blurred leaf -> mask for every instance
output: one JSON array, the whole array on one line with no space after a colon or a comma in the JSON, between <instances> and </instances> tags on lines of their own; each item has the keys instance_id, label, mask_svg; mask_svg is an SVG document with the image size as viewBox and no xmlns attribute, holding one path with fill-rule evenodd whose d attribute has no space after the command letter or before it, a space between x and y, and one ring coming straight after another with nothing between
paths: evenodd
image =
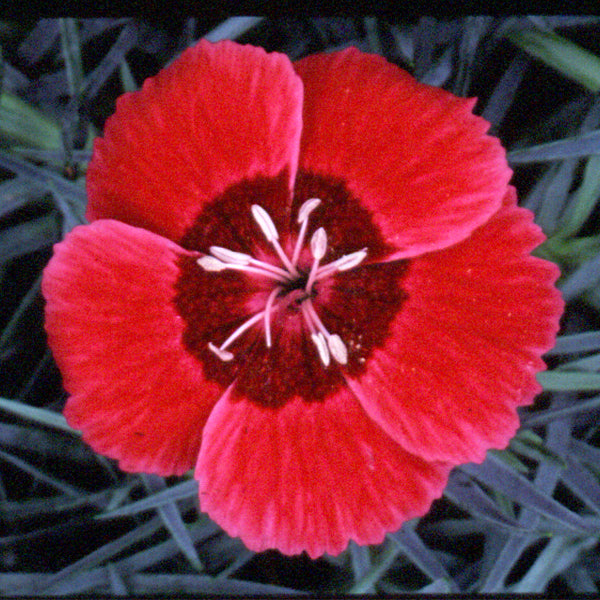
<instances>
[{"instance_id":1,"label":"blurred leaf","mask_svg":"<svg viewBox=\"0 0 600 600\"><path fill-rule=\"evenodd\" d=\"M183 554L187 559L191 566L198 571L203 571L204 567L199 558L186 526L175 502L171 501L161 506L157 507L158 514ZM166 486L163 478L153 475L148 475L142 474L141 477L148 491L158 493L165 490Z\"/></svg>"},{"instance_id":2,"label":"blurred leaf","mask_svg":"<svg viewBox=\"0 0 600 600\"><path fill-rule=\"evenodd\" d=\"M0 409L10 413L16 416L36 422L42 425L62 430L75 435L80 435L79 431L75 430L68 425L63 415L52 411L27 405L18 401L0 398Z\"/></svg>"},{"instance_id":3,"label":"blurred leaf","mask_svg":"<svg viewBox=\"0 0 600 600\"><path fill-rule=\"evenodd\" d=\"M349 594L363 594L374 586L385 574L392 566L401 550L397 545L388 540L383 544L383 549L373 565L365 574L362 578L355 583L348 591Z\"/></svg>"},{"instance_id":4,"label":"blurred leaf","mask_svg":"<svg viewBox=\"0 0 600 600\"><path fill-rule=\"evenodd\" d=\"M571 458L567 457L567 464L568 468L562 473L561 478L564 484L593 511L600 515L600 486L593 473L586 469L579 463L575 461Z\"/></svg>"},{"instance_id":5,"label":"blurred leaf","mask_svg":"<svg viewBox=\"0 0 600 600\"><path fill-rule=\"evenodd\" d=\"M562 225L555 235L566 238L575 235L585 223L592 213L598 202L600 194L600 156L593 156L587 162L585 166L582 182L562 217Z\"/></svg>"},{"instance_id":6,"label":"blurred leaf","mask_svg":"<svg viewBox=\"0 0 600 600\"><path fill-rule=\"evenodd\" d=\"M535 487L531 482L515 472L490 454L485 462L477 466L470 464L461 466L462 470L485 485L500 492L518 504L548 518L559 522L563 525L581 533L591 533L591 528L590 524L555 500Z\"/></svg>"},{"instance_id":7,"label":"blurred leaf","mask_svg":"<svg viewBox=\"0 0 600 600\"><path fill-rule=\"evenodd\" d=\"M55 214L51 213L44 216L27 221L0 231L0 263L9 261L17 257L25 255L48 247L60 240L60 232Z\"/></svg>"},{"instance_id":8,"label":"blurred leaf","mask_svg":"<svg viewBox=\"0 0 600 600\"><path fill-rule=\"evenodd\" d=\"M532 566L519 582L509 588L512 593L542 593L551 579L563 571L577 559L581 552L594 546L597 542L597 536L591 536L583 539L575 540L564 537L557 537L551 540L537 558Z\"/></svg>"},{"instance_id":9,"label":"blurred leaf","mask_svg":"<svg viewBox=\"0 0 600 600\"><path fill-rule=\"evenodd\" d=\"M136 44L138 40L138 28L135 22L128 22L119 34L115 42L109 51L102 59L98 65L84 79L81 86L82 88L81 92L88 100L94 98L107 81L112 74L118 69L128 53ZM76 104L77 98L73 98L69 105L72 110Z\"/></svg>"},{"instance_id":10,"label":"blurred leaf","mask_svg":"<svg viewBox=\"0 0 600 600\"><path fill-rule=\"evenodd\" d=\"M125 516L130 516L138 514L145 511L157 508L178 500L196 498L198 494L198 485L196 481L192 479L183 482L159 492L153 494L143 499L114 510L98 515L96 519L104 519Z\"/></svg>"},{"instance_id":11,"label":"blurred leaf","mask_svg":"<svg viewBox=\"0 0 600 600\"><path fill-rule=\"evenodd\" d=\"M52 183L53 187L76 205L86 205L87 200L84 187L66 180L49 169L33 165L17 156L6 152L0 151L0 167L8 170L18 175L29 179L34 183L44 187L47 190Z\"/></svg>"},{"instance_id":12,"label":"blurred leaf","mask_svg":"<svg viewBox=\"0 0 600 600\"><path fill-rule=\"evenodd\" d=\"M587 331L589 332L558 336L554 347L547 352L546 356L565 354L578 353L600 350L600 331Z\"/></svg>"},{"instance_id":13,"label":"blurred leaf","mask_svg":"<svg viewBox=\"0 0 600 600\"><path fill-rule=\"evenodd\" d=\"M28 179L21 177L16 177L0 183L0 218L34 201L39 201L44 192L42 188L31 183Z\"/></svg>"},{"instance_id":14,"label":"blurred leaf","mask_svg":"<svg viewBox=\"0 0 600 600\"><path fill-rule=\"evenodd\" d=\"M555 391L559 392L578 391L593 391L600 390L600 374L558 371L551 371L541 372L537 374L537 380L543 387L545 391Z\"/></svg>"},{"instance_id":15,"label":"blurred leaf","mask_svg":"<svg viewBox=\"0 0 600 600\"><path fill-rule=\"evenodd\" d=\"M593 92L600 92L600 58L576 44L559 35L549 31L531 30L522 30L507 32L507 38L513 43L531 55L541 60L547 65Z\"/></svg>"},{"instance_id":16,"label":"blurred leaf","mask_svg":"<svg viewBox=\"0 0 600 600\"><path fill-rule=\"evenodd\" d=\"M522 532L522 529L516 519L504 513L498 505L477 485L458 468L452 473L443 495L459 507L475 517L485 520L489 523L506 530Z\"/></svg>"},{"instance_id":17,"label":"blurred leaf","mask_svg":"<svg viewBox=\"0 0 600 600\"><path fill-rule=\"evenodd\" d=\"M529 426L543 425L566 417L576 415L587 411L591 411L600 409L600 395L593 398L583 400L579 400L570 406L556 409L551 409L524 415L523 419L523 423Z\"/></svg>"},{"instance_id":18,"label":"blurred leaf","mask_svg":"<svg viewBox=\"0 0 600 600\"><path fill-rule=\"evenodd\" d=\"M92 568L112 558L131 546L148 538L162 527L161 520L156 517L141 525L124 535L104 545L56 573L46 580L42 590L38 589L34 586L23 586L21 589L17 590L19 595L28 594L35 594L43 591L44 594L49 594L56 585L65 580L82 571L88 571Z\"/></svg>"},{"instance_id":19,"label":"blurred leaf","mask_svg":"<svg viewBox=\"0 0 600 600\"><path fill-rule=\"evenodd\" d=\"M222 579L199 575L143 574L134 574L127 581L134 595L160 594L173 596L183 594L220 596L293 595L303 593L291 588L248 581L229 579Z\"/></svg>"},{"instance_id":20,"label":"blurred leaf","mask_svg":"<svg viewBox=\"0 0 600 600\"><path fill-rule=\"evenodd\" d=\"M131 92L136 91L138 87L133 76L127 60L124 59L121 63L119 67L119 73L121 82L124 92Z\"/></svg>"},{"instance_id":21,"label":"blurred leaf","mask_svg":"<svg viewBox=\"0 0 600 600\"><path fill-rule=\"evenodd\" d=\"M214 29L203 36L207 40L211 42L216 42L222 40L228 39L232 40L236 39L260 23L264 19L261 17L233 17L226 20Z\"/></svg>"},{"instance_id":22,"label":"blurred leaf","mask_svg":"<svg viewBox=\"0 0 600 600\"><path fill-rule=\"evenodd\" d=\"M564 139L512 151L507 154L507 158L510 164L519 164L548 161L588 156L594 154L600 153L600 131L596 130L591 132Z\"/></svg>"},{"instance_id":23,"label":"blurred leaf","mask_svg":"<svg viewBox=\"0 0 600 600\"><path fill-rule=\"evenodd\" d=\"M46 19L40 19L19 46L17 51L20 56L27 64L31 65L36 63L50 50L57 40L59 33L58 23L57 19L48 18Z\"/></svg>"},{"instance_id":24,"label":"blurred leaf","mask_svg":"<svg viewBox=\"0 0 600 600\"><path fill-rule=\"evenodd\" d=\"M56 149L61 147L62 141L60 127L54 120L46 116L16 96L4 91L0 97L0 137L22 144L44 149Z\"/></svg>"},{"instance_id":25,"label":"blurred leaf","mask_svg":"<svg viewBox=\"0 0 600 600\"><path fill-rule=\"evenodd\" d=\"M129 592L121 576L115 568L113 563L109 562L106 567L108 572L111 590L111 594L118 596L130 596Z\"/></svg>"},{"instance_id":26,"label":"blurred leaf","mask_svg":"<svg viewBox=\"0 0 600 600\"><path fill-rule=\"evenodd\" d=\"M509 443L509 447L515 452L541 463L551 463L560 468L565 468L565 461L555 453L548 449L542 439L530 430L522 429L517 434Z\"/></svg>"},{"instance_id":27,"label":"blurred leaf","mask_svg":"<svg viewBox=\"0 0 600 600\"><path fill-rule=\"evenodd\" d=\"M69 89L69 94L71 97L79 95L82 85L83 73L80 42L77 23L75 19L69 18L58 18L60 32L62 53L64 61Z\"/></svg>"},{"instance_id":28,"label":"blurred leaf","mask_svg":"<svg viewBox=\"0 0 600 600\"><path fill-rule=\"evenodd\" d=\"M354 541L350 541L348 548L355 582L363 578L372 566L369 548L365 546L359 546ZM370 594L373 590L372 588L369 592Z\"/></svg>"},{"instance_id":29,"label":"blurred leaf","mask_svg":"<svg viewBox=\"0 0 600 600\"><path fill-rule=\"evenodd\" d=\"M440 580L446 580L449 590L454 592L458 591L451 578L445 568L436 556L433 551L428 548L410 525L406 524L397 532L388 534L388 538L392 540L408 558L414 564L433 581Z\"/></svg>"},{"instance_id":30,"label":"blurred leaf","mask_svg":"<svg viewBox=\"0 0 600 600\"><path fill-rule=\"evenodd\" d=\"M62 481L55 477L45 473L33 465L9 453L0 450L0 459L1 459L11 464L18 469L30 475L35 479L40 482L50 486L58 490L64 494L73 497L82 497L83 493L82 491Z\"/></svg>"},{"instance_id":31,"label":"blurred leaf","mask_svg":"<svg viewBox=\"0 0 600 600\"><path fill-rule=\"evenodd\" d=\"M504 72L500 80L496 85L481 114L482 117L488 121L496 128L500 126L509 108L515 97L529 63L529 59L521 55L517 55L512 61L508 68Z\"/></svg>"}]
</instances>

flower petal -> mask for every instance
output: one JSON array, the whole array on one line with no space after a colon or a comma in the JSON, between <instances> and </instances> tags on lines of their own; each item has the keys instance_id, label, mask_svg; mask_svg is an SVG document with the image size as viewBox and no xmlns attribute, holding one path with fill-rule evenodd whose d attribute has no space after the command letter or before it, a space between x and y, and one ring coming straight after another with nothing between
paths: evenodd
<instances>
[{"instance_id":1,"label":"flower petal","mask_svg":"<svg viewBox=\"0 0 600 600\"><path fill-rule=\"evenodd\" d=\"M100 220L91 225L76 227L64 241L55 246L55 253L44 273L42 288L46 301L46 328L53 353L62 374L65 388L71 395L64 411L70 425L83 431L83 439L98 452L119 460L122 470L151 472L163 475L180 474L193 467L199 449L202 428L210 410L222 392L222 388L204 380L199 363L184 350L181 340L184 324L173 305L174 285L178 275L176 260L184 251L173 243L152 233L110 220Z\"/></svg>"},{"instance_id":2,"label":"flower petal","mask_svg":"<svg viewBox=\"0 0 600 600\"><path fill-rule=\"evenodd\" d=\"M298 398L275 410L262 407L245 399L234 401L228 393L218 402L205 427L196 473L200 486L200 508L206 512L232 536L239 536L250 549L257 551L275 548L286 554L295 554L305 550L314 558L324 553L339 554L352 538L359 544L380 543L386 532L398 529L404 521L425 513L433 500L441 495L449 470L449 466L429 463L407 453L368 418L347 388L342 389L322 402L305 403Z\"/></svg>"},{"instance_id":3,"label":"flower petal","mask_svg":"<svg viewBox=\"0 0 600 600\"><path fill-rule=\"evenodd\" d=\"M454 247L412 260L401 285L408 296L391 327L391 334L383 348L375 351L364 374L355 379L347 375L347 381L366 411L387 433L407 450L429 460L440 460L458 463L482 461L488 448L504 448L518 427L517 406L530 403L540 388L535 379L535 373L546 368L540 356L554 344L563 302L553 284L559 274L555 264L527 255L545 237L533 222L531 212L517 207L515 189L510 187L503 207L487 224L476 230L470 238Z\"/></svg>"},{"instance_id":4,"label":"flower petal","mask_svg":"<svg viewBox=\"0 0 600 600\"><path fill-rule=\"evenodd\" d=\"M301 127L302 85L286 56L276 53L268 54L262 49L226 41L215 44L203 41L187 50L168 67L146 81L140 91L123 95L118 99L116 113L107 120L103 139L96 139L87 178L89 201L88 219L110 218L148 229L178 242L206 203L224 192L229 186L259 175L272 177L287 169L290 189L295 176Z\"/></svg>"},{"instance_id":5,"label":"flower petal","mask_svg":"<svg viewBox=\"0 0 600 600\"><path fill-rule=\"evenodd\" d=\"M304 82L305 96L300 164L305 171L344 179L348 188L372 213L386 240L397 249L388 260L403 258L446 247L464 239L498 210L511 175L503 149L497 139L484 135L490 125L471 113L475 101L458 98L447 92L417 82L407 73L378 56L363 53L351 48L337 53L313 55L293 65Z\"/></svg>"}]
</instances>

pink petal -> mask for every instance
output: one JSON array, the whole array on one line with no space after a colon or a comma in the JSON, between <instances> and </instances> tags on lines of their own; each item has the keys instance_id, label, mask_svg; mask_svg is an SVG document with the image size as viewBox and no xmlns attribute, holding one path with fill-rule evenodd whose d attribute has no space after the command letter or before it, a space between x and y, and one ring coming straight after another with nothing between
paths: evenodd
<instances>
[{"instance_id":1,"label":"pink petal","mask_svg":"<svg viewBox=\"0 0 600 600\"><path fill-rule=\"evenodd\" d=\"M378 56L362 53L351 47L343 52L310 56L293 65L304 83L305 97L300 164L301 169L318 174L342 178L350 191L371 212L385 239L397 249L388 259L414 256L446 247L464 239L498 210L511 174L503 149L497 139L484 135L490 124L471 113L475 101L458 98L447 92L418 83L407 73Z\"/></svg>"},{"instance_id":2,"label":"pink petal","mask_svg":"<svg viewBox=\"0 0 600 600\"><path fill-rule=\"evenodd\" d=\"M55 246L55 253L44 273L42 288L46 301L46 328L51 348L70 396L65 409L65 415L70 425L83 432L83 438L98 452L119 460L122 470L151 472L163 475L181 474L193 466L199 449L202 428L214 403L223 389L204 379L199 363L184 350L181 339L184 325L173 304L174 285L179 273L175 261L185 252L173 243L152 233L111 220L100 220L88 226L77 227L60 243Z\"/></svg>"},{"instance_id":3,"label":"pink petal","mask_svg":"<svg viewBox=\"0 0 600 600\"><path fill-rule=\"evenodd\" d=\"M517 207L514 188L509 188L504 207L487 224L476 230L470 238L454 247L412 260L401 285L407 296L391 328L391 334L383 347L374 352L365 372L357 378L347 376L347 381L367 412L387 433L407 450L428 460L439 460L460 463L483 460L488 448L504 448L518 427L517 406L530 403L540 390L534 374L546 368L540 356L553 346L563 303L553 284L560 273L554 264L528 255L529 251L544 239L530 212Z\"/></svg>"},{"instance_id":4,"label":"pink petal","mask_svg":"<svg viewBox=\"0 0 600 600\"><path fill-rule=\"evenodd\" d=\"M286 56L276 53L268 54L262 49L226 41L215 44L202 41L187 50L168 67L146 81L139 92L127 93L118 99L116 113L106 122L104 138L95 140L94 156L88 170L87 187L90 200L87 215L89 219L110 218L148 229L176 241L180 240L204 206L234 184L259 176L273 177L286 170L290 189L295 176L301 126L302 85Z\"/></svg>"},{"instance_id":5,"label":"pink petal","mask_svg":"<svg viewBox=\"0 0 600 600\"><path fill-rule=\"evenodd\" d=\"M425 513L434 499L440 496L447 479L449 467L441 464L430 464L405 452L367 417L349 391L343 388L325 401L308 403L297 398L276 410L260 406L245 399L233 400L227 392L213 410L205 428L196 473L199 482L201 509L206 512L232 536L239 536L250 549L257 551L275 548L286 554L295 554L305 550L313 559L325 553L340 554L351 538L360 544L380 543L387 532L396 530L407 520Z\"/></svg>"}]
</instances>

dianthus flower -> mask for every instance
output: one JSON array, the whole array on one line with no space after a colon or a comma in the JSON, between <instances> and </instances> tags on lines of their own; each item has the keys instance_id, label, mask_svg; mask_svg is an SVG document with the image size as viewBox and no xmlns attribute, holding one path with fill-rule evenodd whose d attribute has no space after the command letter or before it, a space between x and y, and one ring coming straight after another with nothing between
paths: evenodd
<instances>
[{"instance_id":1,"label":"dianthus flower","mask_svg":"<svg viewBox=\"0 0 600 600\"><path fill-rule=\"evenodd\" d=\"M275 547L288 555L306 550L311 557L342 552L351 538L360 544L377 543L407 520L425 513L442 491L452 466L483 459L488 448L504 448L518 427L517 406L529 403L540 389L534 375L545 367L541 355L553 345L563 304L553 284L559 274L555 265L529 255L544 238L529 212L518 207L503 148L486 133L490 124L471 113L474 103L420 83L385 59L353 49L311 56L293 64L284 55L226 41L214 45L203 40L134 92L122 95L101 139L96 140L87 178L89 224L75 228L56 248L43 278L48 338L69 395L64 415L95 450L117 460L124 471L179 475L195 466L202 510L254 551Z\"/></svg>"}]
</instances>

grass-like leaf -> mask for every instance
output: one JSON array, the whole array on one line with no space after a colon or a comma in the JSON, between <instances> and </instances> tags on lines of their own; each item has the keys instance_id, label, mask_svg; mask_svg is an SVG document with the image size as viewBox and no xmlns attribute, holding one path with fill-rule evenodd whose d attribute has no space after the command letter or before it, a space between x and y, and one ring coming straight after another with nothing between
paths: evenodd
<instances>
[{"instance_id":1,"label":"grass-like leaf","mask_svg":"<svg viewBox=\"0 0 600 600\"><path fill-rule=\"evenodd\" d=\"M196 498L198 494L198 485L196 481L191 479L153 494L143 499L97 516L98 519L103 519L126 516L132 516L148 510L156 509L175 501L192 498Z\"/></svg>"},{"instance_id":2,"label":"grass-like leaf","mask_svg":"<svg viewBox=\"0 0 600 600\"><path fill-rule=\"evenodd\" d=\"M424 543L414 529L409 523L404 525L399 531L388 535L388 536L415 565L433 581L440 580L446 580L448 587L448 591L458 591L448 572L436 556Z\"/></svg>"},{"instance_id":3,"label":"grass-like leaf","mask_svg":"<svg viewBox=\"0 0 600 600\"><path fill-rule=\"evenodd\" d=\"M550 541L521 580L510 588L511 593L538 593L544 591L549 581L564 570L576 560L581 552L594 546L597 542L597 537L591 537L575 540L564 537L556 537Z\"/></svg>"},{"instance_id":4,"label":"grass-like leaf","mask_svg":"<svg viewBox=\"0 0 600 600\"><path fill-rule=\"evenodd\" d=\"M588 133L556 141L511 151L507 155L509 162L514 165L582 157L600 153L600 131L596 130Z\"/></svg>"},{"instance_id":5,"label":"grass-like leaf","mask_svg":"<svg viewBox=\"0 0 600 600\"><path fill-rule=\"evenodd\" d=\"M555 370L539 373L536 378L546 391L566 392L573 391L595 391L600 390L600 374L596 373L584 373L560 371Z\"/></svg>"},{"instance_id":6,"label":"grass-like leaf","mask_svg":"<svg viewBox=\"0 0 600 600\"><path fill-rule=\"evenodd\" d=\"M364 594L375 585L380 578L382 578L392 565L401 551L401 549L394 543L388 540L384 544L383 549L377 560L365 574L362 578L357 581L349 590L349 594Z\"/></svg>"},{"instance_id":7,"label":"grass-like leaf","mask_svg":"<svg viewBox=\"0 0 600 600\"><path fill-rule=\"evenodd\" d=\"M86 571L112 558L133 545L148 538L162 527L162 523L160 519L156 517L148 522L135 528L131 531L113 541L106 544L55 574L45 582L44 589L38 589L35 585L25 586L19 590L19 594L35 594L43 591L45 595L60 582L82 571Z\"/></svg>"},{"instance_id":8,"label":"grass-like leaf","mask_svg":"<svg viewBox=\"0 0 600 600\"><path fill-rule=\"evenodd\" d=\"M575 533L585 534L593 531L592 526L578 515L566 508L558 502L542 492L529 481L506 466L500 461L490 455L484 463L476 466L469 464L461 466L461 470L473 477L485 485L500 492L515 502L531 510L552 520L558 521L564 526L572 528Z\"/></svg>"},{"instance_id":9,"label":"grass-like leaf","mask_svg":"<svg viewBox=\"0 0 600 600\"><path fill-rule=\"evenodd\" d=\"M61 147L61 134L59 125L52 119L11 93L3 92L0 97L0 137L10 142L27 145L43 149L55 149Z\"/></svg>"},{"instance_id":10,"label":"grass-like leaf","mask_svg":"<svg viewBox=\"0 0 600 600\"><path fill-rule=\"evenodd\" d=\"M161 506L157 507L158 514L178 546L192 567L198 571L203 571L204 567L199 558L195 548L177 505L173 500ZM166 485L164 479L160 477L151 475L140 475L147 489L152 493L158 493L166 489Z\"/></svg>"},{"instance_id":11,"label":"grass-like leaf","mask_svg":"<svg viewBox=\"0 0 600 600\"><path fill-rule=\"evenodd\" d=\"M263 20L262 17L231 17L209 32L203 37L212 42L228 39L236 39L257 25Z\"/></svg>"},{"instance_id":12,"label":"grass-like leaf","mask_svg":"<svg viewBox=\"0 0 600 600\"><path fill-rule=\"evenodd\" d=\"M579 353L600 350L600 331L588 331L586 332L559 336L554 347L545 354L548 356L555 355Z\"/></svg>"},{"instance_id":13,"label":"grass-like leaf","mask_svg":"<svg viewBox=\"0 0 600 600\"><path fill-rule=\"evenodd\" d=\"M549 66L593 92L600 91L600 58L576 44L561 36L550 31L532 30L520 30L507 33L508 39L523 50L542 61Z\"/></svg>"},{"instance_id":14,"label":"grass-like leaf","mask_svg":"<svg viewBox=\"0 0 600 600\"><path fill-rule=\"evenodd\" d=\"M0 409L8 412L16 416L33 421L45 426L55 428L76 435L80 435L79 431L75 430L68 425L63 415L45 409L29 406L23 403L11 399L0 398Z\"/></svg>"}]
</instances>

